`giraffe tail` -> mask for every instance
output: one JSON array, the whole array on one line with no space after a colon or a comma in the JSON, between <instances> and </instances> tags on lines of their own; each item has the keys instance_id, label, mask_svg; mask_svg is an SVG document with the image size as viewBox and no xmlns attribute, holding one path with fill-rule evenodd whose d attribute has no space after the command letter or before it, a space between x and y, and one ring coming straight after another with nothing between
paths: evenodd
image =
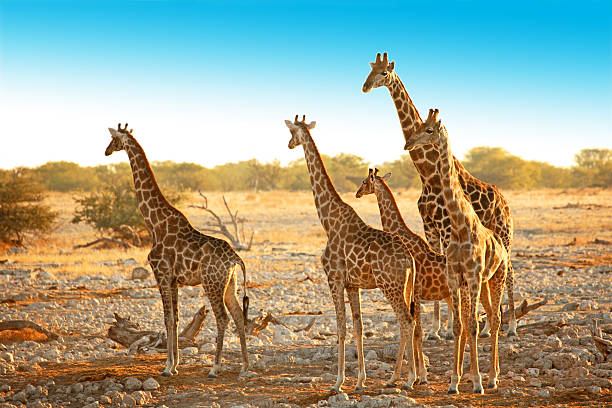
<instances>
[{"instance_id":1,"label":"giraffe tail","mask_svg":"<svg viewBox=\"0 0 612 408\"><path fill-rule=\"evenodd\" d=\"M244 295L243 298L243 317L245 321L245 325L248 320L249 297L247 295L247 288L246 269L245 265L241 258L237 256L237 258L236 263L241 267L243 274Z\"/></svg>"}]
</instances>

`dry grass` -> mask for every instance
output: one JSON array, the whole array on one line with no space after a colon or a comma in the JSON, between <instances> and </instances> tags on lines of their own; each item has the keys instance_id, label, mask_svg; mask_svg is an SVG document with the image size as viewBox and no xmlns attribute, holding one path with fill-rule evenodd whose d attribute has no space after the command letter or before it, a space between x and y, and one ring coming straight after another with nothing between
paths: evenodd
<instances>
[{"instance_id":1,"label":"dry grass","mask_svg":"<svg viewBox=\"0 0 612 408\"><path fill-rule=\"evenodd\" d=\"M589 243L597 238L612 242L612 190L594 189L568 190L505 191L515 218L515 237L514 250L567 244L575 238L578 243ZM226 197L231 208L239 211L239 216L246 219L247 234L249 230L255 230L254 249L249 255L264 253L276 245L287 249L319 255L325 244L326 237L318 219L311 192L255 192L207 193L210 207L225 217L222 196ZM105 261L132 258L143 265L146 261L148 248L118 249L73 249L74 245L89 242L99 237L96 231L87 225L71 223L75 208L74 195L55 193L48 197L46 203L59 213L59 219L52 233L30 240L27 253L6 255L10 260L26 266L36 267L41 264L58 264L53 272L67 275L96 274L108 275L115 272L101 264ZM420 191L415 190L395 191L398 204L408 225L418 233L423 234L422 224L416 205ZM356 199L353 193L347 193L342 196L370 225L380 227L379 213L374 195ZM190 193L179 207L196 227L204 225L208 218L204 212L189 205L202 203L197 193ZM554 209L576 203L579 207Z\"/></svg>"}]
</instances>

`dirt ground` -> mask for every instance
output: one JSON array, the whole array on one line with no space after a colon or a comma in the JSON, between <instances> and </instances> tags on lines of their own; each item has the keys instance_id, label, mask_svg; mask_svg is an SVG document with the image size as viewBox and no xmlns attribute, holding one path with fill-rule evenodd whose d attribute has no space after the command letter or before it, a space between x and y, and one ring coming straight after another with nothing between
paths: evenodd
<instances>
[{"instance_id":1,"label":"dirt ground","mask_svg":"<svg viewBox=\"0 0 612 408\"><path fill-rule=\"evenodd\" d=\"M429 359L429 384L416 386L408 392L384 388L390 374L368 369L367 389L358 393L353 392L356 381L355 359L351 354L352 336L347 340L347 378L344 388L351 400L388 393L406 395L427 406L522 407L600 407L612 405L612 389L603 385L598 391L589 386L555 387L555 372L541 373L541 387L519 378L529 364L521 361L521 356L549 350L541 345L551 335L563 340L575 337L577 345L587 341L586 322L612 312L612 190L589 189L568 191L546 190L527 192L504 192L510 203L515 219L513 255L516 271L517 303L525 297L531 303L546 298L549 304L528 314L518 327L518 339L500 337L501 376L499 389L480 395L471 394L471 383L462 380L459 396L447 395L449 363L452 357L452 340L425 340L424 350ZM253 377L239 379L240 359L239 349L230 347L224 352L224 368L217 379L205 377L211 367L210 360L185 362L179 366L179 375L168 378L159 376L165 360L162 354L126 356L122 355L79 361L40 361L38 370L30 371L19 367L13 372L0 375L0 384L9 385L11 390L21 390L28 384L49 384L49 395L55 388L81 382L99 382L109 378L121 380L127 377L155 378L160 384L148 406L189 407L209 406L215 402L225 407L248 403L257 406L273 406L279 402L307 406L329 398L335 372L335 335L327 335L327 341L310 344L256 344L250 339L249 352L267 360L265 366L252 364ZM256 231L252 251L242 253L249 272L249 286L265 294L266 288L299 283L294 273L283 280L284 271L300 271L324 289L325 279L318 257L326 241L309 193L262 192L227 194L228 202L246 218L247 229ZM97 235L88 227L68 223L73 205L68 195L56 195L49 200L61 213L61 223L51 236L39 238L22 254L0 254L12 267L54 263L61 266L45 268L57 275L72 279L85 274L127 274L130 269L106 269L99 266L101 260L132 257L144 265L146 250L91 249L74 251L72 245L92 240ZM131 288L99 289L77 286L69 290L47 287L24 299L13 298L0 291L0 312L17 312L36 302L66 303L88 299L126 298ZM275 316L290 318L300 311L324 321L334 321L333 306L326 291L301 304L291 304L290 300L255 297L253 310L271 311L273 302ZM370 332L366 326L365 351L375 350L383 362L393 364L387 349L397 344L397 339L381 335L384 327L378 327L378 315L392 315L390 308L381 298L371 297L363 301L363 317L374 322ZM407 190L396 196L409 226L422 235L422 227L416 208L417 191ZM365 198L358 200L348 193L342 196L372 225L380 226L376 201ZM52 327L53 331L67 339L82 341L101 336L108 324L100 322L100 333L91 333L72 328ZM195 226L204 224L207 216L188 205L199 200L195 194L181 206ZM326 349L334 358L295 361L290 356L307 355L309 349ZM485 379L488 369L488 339L483 339L481 353L486 362L479 367ZM572 301L579 305L557 320L556 316ZM549 396L536 396L534 390L550 387ZM209 202L221 204L220 194L209 194ZM161 319L161 309L154 309L148 319ZM424 309L424 319L430 319L431 302ZM13 338L5 332L0 341L9 344ZM28 316L41 325L45 324L31 311ZM576 336L565 336L572 325L576 327ZM78 401L65 406L83 406Z\"/></svg>"}]
</instances>

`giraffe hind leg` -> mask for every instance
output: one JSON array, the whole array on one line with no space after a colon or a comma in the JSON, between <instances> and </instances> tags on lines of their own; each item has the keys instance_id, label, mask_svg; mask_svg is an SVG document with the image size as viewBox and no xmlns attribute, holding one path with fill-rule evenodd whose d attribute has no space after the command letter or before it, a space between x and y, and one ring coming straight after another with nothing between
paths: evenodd
<instances>
[{"instance_id":1,"label":"giraffe hind leg","mask_svg":"<svg viewBox=\"0 0 612 408\"><path fill-rule=\"evenodd\" d=\"M225 332L229 321L229 319L223 299L225 286L215 285L215 287L210 288L205 286L205 289L215 316L217 328L216 351L215 356L215 360L212 368L208 375L209 378L213 378L217 376L221 366L221 362L224 339Z\"/></svg>"},{"instance_id":2,"label":"giraffe hind leg","mask_svg":"<svg viewBox=\"0 0 612 408\"><path fill-rule=\"evenodd\" d=\"M245 326L246 322L243 314L243 310L240 305L236 295L236 280L235 275L232 275L229 285L226 288L224 299L225 303L236 326L240 340L243 363L241 370L241 373L245 373L249 367L249 361L246 343Z\"/></svg>"}]
</instances>

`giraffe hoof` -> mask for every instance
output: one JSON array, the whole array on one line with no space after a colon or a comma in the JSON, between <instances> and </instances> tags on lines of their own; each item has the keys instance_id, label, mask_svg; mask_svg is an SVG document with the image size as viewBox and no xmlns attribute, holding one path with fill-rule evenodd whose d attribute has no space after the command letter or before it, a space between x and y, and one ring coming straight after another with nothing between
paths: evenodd
<instances>
[{"instance_id":1,"label":"giraffe hoof","mask_svg":"<svg viewBox=\"0 0 612 408\"><path fill-rule=\"evenodd\" d=\"M518 337L518 333L517 335L516 331L512 332L513 331L510 331L507 333L507 337Z\"/></svg>"},{"instance_id":2,"label":"giraffe hoof","mask_svg":"<svg viewBox=\"0 0 612 408\"><path fill-rule=\"evenodd\" d=\"M484 394L484 389L481 387L476 387L478 388L474 388L473 393L476 394L480 394L480 395Z\"/></svg>"},{"instance_id":3,"label":"giraffe hoof","mask_svg":"<svg viewBox=\"0 0 612 408\"><path fill-rule=\"evenodd\" d=\"M448 340L454 340L454 334L452 333L448 333L445 335L445 339Z\"/></svg>"},{"instance_id":4,"label":"giraffe hoof","mask_svg":"<svg viewBox=\"0 0 612 408\"><path fill-rule=\"evenodd\" d=\"M384 387L387 388L395 388L395 382L389 382L385 383Z\"/></svg>"},{"instance_id":5,"label":"giraffe hoof","mask_svg":"<svg viewBox=\"0 0 612 408\"><path fill-rule=\"evenodd\" d=\"M165 377L169 377L173 375L171 373L167 371L163 371L161 374L161 376Z\"/></svg>"},{"instance_id":6,"label":"giraffe hoof","mask_svg":"<svg viewBox=\"0 0 612 408\"><path fill-rule=\"evenodd\" d=\"M207 376L207 378L217 378L217 374L213 372L210 372Z\"/></svg>"},{"instance_id":7,"label":"giraffe hoof","mask_svg":"<svg viewBox=\"0 0 612 408\"><path fill-rule=\"evenodd\" d=\"M459 394L458 390L454 389L450 389L449 387L449 391L448 389L447 394L453 395L457 395Z\"/></svg>"},{"instance_id":8,"label":"giraffe hoof","mask_svg":"<svg viewBox=\"0 0 612 408\"><path fill-rule=\"evenodd\" d=\"M488 332L484 333L480 333L479 337L482 338L488 338L490 337L490 333Z\"/></svg>"},{"instance_id":9,"label":"giraffe hoof","mask_svg":"<svg viewBox=\"0 0 612 408\"><path fill-rule=\"evenodd\" d=\"M343 392L340 387L336 388L337 387L332 387L330 390L331 393L334 394L339 394Z\"/></svg>"},{"instance_id":10,"label":"giraffe hoof","mask_svg":"<svg viewBox=\"0 0 612 408\"><path fill-rule=\"evenodd\" d=\"M413 386L412 386L408 384L404 384L401 388L402 390L411 391L413 390Z\"/></svg>"}]
</instances>

